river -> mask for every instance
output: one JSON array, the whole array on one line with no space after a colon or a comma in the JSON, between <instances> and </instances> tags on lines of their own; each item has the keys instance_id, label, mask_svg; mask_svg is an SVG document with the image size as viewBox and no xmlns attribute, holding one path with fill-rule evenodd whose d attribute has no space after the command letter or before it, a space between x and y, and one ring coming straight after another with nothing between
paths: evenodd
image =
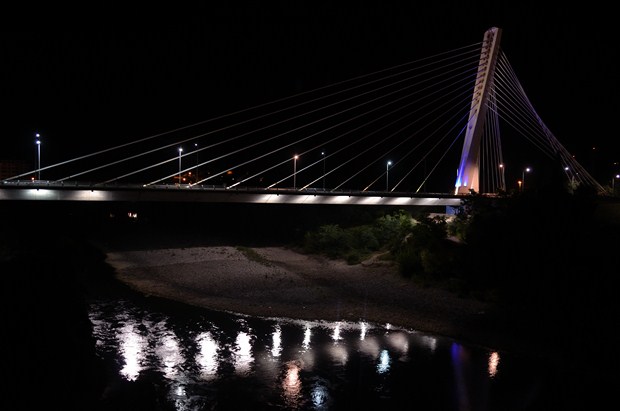
<instances>
[{"instance_id":1,"label":"river","mask_svg":"<svg viewBox=\"0 0 620 411\"><path fill-rule=\"evenodd\" d=\"M192 411L197 410L340 410L359 409L408 410L517 410L536 409L550 383L549 379L553 372L552 363L536 358L502 352L387 324L341 322L307 321L279 318L256 318L189 307L171 302L124 293L117 297L111 294L91 298L88 307L98 354L105 362L108 376L107 387L101 400L101 410L136 409Z\"/></svg>"}]
</instances>

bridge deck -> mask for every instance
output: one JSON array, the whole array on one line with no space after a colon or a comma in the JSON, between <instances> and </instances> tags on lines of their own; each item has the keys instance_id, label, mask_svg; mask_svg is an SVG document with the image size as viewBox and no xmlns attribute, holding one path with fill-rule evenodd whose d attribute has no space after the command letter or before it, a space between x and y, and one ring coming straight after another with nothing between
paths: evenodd
<instances>
[{"instance_id":1,"label":"bridge deck","mask_svg":"<svg viewBox=\"0 0 620 411\"><path fill-rule=\"evenodd\" d=\"M355 205L404 206L460 206L463 196L434 193L414 194L409 193L354 191L331 191L319 189L309 189L303 190L283 189L239 188L230 189L216 186L162 185L145 187L137 185L112 185L64 184L49 182L3 184L0 188L0 200L19 201L41 200L46 201L92 201L115 202L188 202L235 203L294 204Z\"/></svg>"}]
</instances>

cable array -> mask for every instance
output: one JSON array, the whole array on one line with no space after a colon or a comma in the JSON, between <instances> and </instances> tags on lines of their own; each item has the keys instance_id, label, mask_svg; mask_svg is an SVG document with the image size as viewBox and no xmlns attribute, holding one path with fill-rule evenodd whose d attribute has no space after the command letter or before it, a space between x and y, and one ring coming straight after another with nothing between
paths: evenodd
<instances>
[{"instance_id":1,"label":"cable array","mask_svg":"<svg viewBox=\"0 0 620 411\"><path fill-rule=\"evenodd\" d=\"M54 182L89 181L94 185L104 185L129 183L150 186L181 184L204 186L309 189L371 191L445 193L453 191L462 138L469 119L473 89L479 74L480 43L476 43L231 113L84 155L36 170L56 175ZM481 192L492 193L508 190L505 156L501 139L507 125L517 138L521 138L553 160L559 160L568 179L575 185L586 184L602 189L559 142L538 116L504 53L500 52L489 96L479 157ZM32 175L31 171L10 178L6 181Z\"/></svg>"}]
</instances>

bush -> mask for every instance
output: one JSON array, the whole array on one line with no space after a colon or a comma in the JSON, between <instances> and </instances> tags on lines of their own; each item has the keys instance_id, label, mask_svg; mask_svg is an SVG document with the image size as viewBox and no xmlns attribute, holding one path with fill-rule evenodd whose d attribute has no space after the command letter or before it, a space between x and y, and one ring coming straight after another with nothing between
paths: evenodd
<instances>
[{"instance_id":1,"label":"bush","mask_svg":"<svg viewBox=\"0 0 620 411\"><path fill-rule=\"evenodd\" d=\"M338 258L344 256L349 249L346 232L337 225L322 225L317 231L305 233L304 242L304 250L311 253L324 254L331 258Z\"/></svg>"},{"instance_id":2,"label":"bush","mask_svg":"<svg viewBox=\"0 0 620 411\"><path fill-rule=\"evenodd\" d=\"M375 234L375 230L371 227L367 225L362 226L353 227L347 231L348 242L351 249L357 250L363 253L366 253L378 250L380 248L380 244Z\"/></svg>"},{"instance_id":3,"label":"bush","mask_svg":"<svg viewBox=\"0 0 620 411\"><path fill-rule=\"evenodd\" d=\"M400 209L396 214L391 214L385 215L377 219L373 227L376 239L380 244L392 247L399 243L406 235L410 230L413 224L413 220L411 215Z\"/></svg>"},{"instance_id":4,"label":"bush","mask_svg":"<svg viewBox=\"0 0 620 411\"><path fill-rule=\"evenodd\" d=\"M360 252L356 250L351 250L346 256L346 260L347 264L352 265L360 264L363 260L363 256Z\"/></svg>"},{"instance_id":5,"label":"bush","mask_svg":"<svg viewBox=\"0 0 620 411\"><path fill-rule=\"evenodd\" d=\"M304 237L303 248L306 252L326 255L330 258L344 258L351 264L360 263L366 254L385 248L387 244L399 243L401 239L408 231L412 225L411 216L402 210L393 215L389 214L379 217L374 223L356 226L344 229L337 225L321 225L317 230L306 233Z\"/></svg>"}]
</instances>

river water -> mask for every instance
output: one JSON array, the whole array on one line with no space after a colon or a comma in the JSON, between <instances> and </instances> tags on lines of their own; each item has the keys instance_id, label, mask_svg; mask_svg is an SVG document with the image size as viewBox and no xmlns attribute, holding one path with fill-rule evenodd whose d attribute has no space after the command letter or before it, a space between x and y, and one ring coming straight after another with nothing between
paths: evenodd
<instances>
[{"instance_id":1,"label":"river water","mask_svg":"<svg viewBox=\"0 0 620 411\"><path fill-rule=\"evenodd\" d=\"M195 308L156 299L107 295L89 301L89 315L96 341L97 354L106 363L108 383L100 405L102 410L305 410L517 410L534 409L548 385L550 364L544 361L467 344L390 325L361 322L314 322L277 318L256 318Z\"/></svg>"}]
</instances>

